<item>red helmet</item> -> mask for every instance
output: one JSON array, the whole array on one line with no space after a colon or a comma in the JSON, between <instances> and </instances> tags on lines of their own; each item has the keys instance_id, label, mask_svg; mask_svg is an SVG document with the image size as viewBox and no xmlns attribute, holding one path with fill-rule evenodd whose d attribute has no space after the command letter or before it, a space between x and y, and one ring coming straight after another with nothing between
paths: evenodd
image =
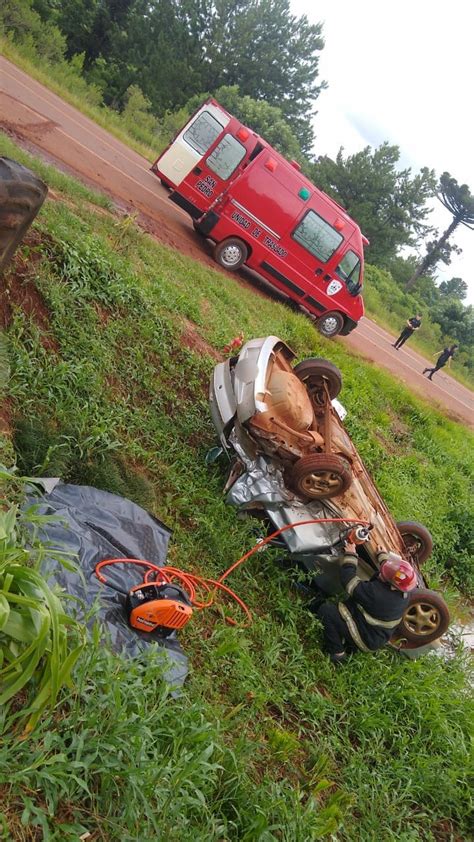
<instances>
[{"instance_id":1,"label":"red helmet","mask_svg":"<svg viewBox=\"0 0 474 842\"><path fill-rule=\"evenodd\" d=\"M389 552L385 561L381 564L379 574L381 580L389 583L394 587L401 591L408 592L417 587L417 578L416 573L411 564L393 552Z\"/></svg>"}]
</instances>

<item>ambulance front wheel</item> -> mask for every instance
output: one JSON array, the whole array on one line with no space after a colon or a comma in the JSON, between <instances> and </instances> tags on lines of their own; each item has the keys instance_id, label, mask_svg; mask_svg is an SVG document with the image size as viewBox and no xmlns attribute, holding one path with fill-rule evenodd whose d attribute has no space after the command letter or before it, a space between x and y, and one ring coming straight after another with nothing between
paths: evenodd
<instances>
[{"instance_id":1,"label":"ambulance front wheel","mask_svg":"<svg viewBox=\"0 0 474 842\"><path fill-rule=\"evenodd\" d=\"M317 328L320 333L327 338L332 338L340 333L344 325L344 319L340 312L331 311L326 313L317 320L316 325Z\"/></svg>"},{"instance_id":2,"label":"ambulance front wheel","mask_svg":"<svg viewBox=\"0 0 474 842\"><path fill-rule=\"evenodd\" d=\"M245 262L248 255L248 249L244 242L237 238L228 238L215 245L214 256L217 263L224 268L231 271L237 271Z\"/></svg>"}]
</instances>

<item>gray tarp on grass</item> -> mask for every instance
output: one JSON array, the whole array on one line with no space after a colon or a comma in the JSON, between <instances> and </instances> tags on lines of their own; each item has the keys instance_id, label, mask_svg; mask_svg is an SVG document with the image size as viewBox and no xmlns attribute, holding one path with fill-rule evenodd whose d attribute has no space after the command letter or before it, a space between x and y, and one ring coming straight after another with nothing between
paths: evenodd
<instances>
[{"instance_id":1,"label":"gray tarp on grass","mask_svg":"<svg viewBox=\"0 0 474 842\"><path fill-rule=\"evenodd\" d=\"M79 567L76 571L67 570L54 558L47 557L42 564L42 572L51 584L55 583L76 599L65 602L66 611L81 619L86 617L89 628L99 619L105 630L104 640L108 639L113 650L134 658L157 644L170 656L165 668L165 678L173 687L182 685L188 671L188 660L181 648L175 631L165 640L155 633L143 633L129 627L123 608L124 597L108 586L100 583L94 572L96 563L102 559L119 557L144 559L161 566L165 564L171 530L141 507L127 499L92 487L71 485L49 480L38 480L47 493L29 497L29 503L37 505L40 514L56 516L52 521L41 525L39 537L53 548L73 555L72 561ZM114 565L104 571L105 575L126 591L143 580L139 567Z\"/></svg>"}]
</instances>

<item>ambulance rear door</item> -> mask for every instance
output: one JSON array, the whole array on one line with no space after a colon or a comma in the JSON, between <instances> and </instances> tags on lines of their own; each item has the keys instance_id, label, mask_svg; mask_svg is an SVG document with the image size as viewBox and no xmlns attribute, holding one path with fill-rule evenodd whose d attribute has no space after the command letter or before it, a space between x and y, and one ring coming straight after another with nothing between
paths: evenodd
<instances>
[{"instance_id":1,"label":"ambulance rear door","mask_svg":"<svg viewBox=\"0 0 474 842\"><path fill-rule=\"evenodd\" d=\"M248 159L256 142L256 136L216 104L208 102L199 110L158 160L154 169L174 190L170 197L176 203L185 209L193 218L198 218L207 211L220 193L224 190L239 171L242 164Z\"/></svg>"}]
</instances>

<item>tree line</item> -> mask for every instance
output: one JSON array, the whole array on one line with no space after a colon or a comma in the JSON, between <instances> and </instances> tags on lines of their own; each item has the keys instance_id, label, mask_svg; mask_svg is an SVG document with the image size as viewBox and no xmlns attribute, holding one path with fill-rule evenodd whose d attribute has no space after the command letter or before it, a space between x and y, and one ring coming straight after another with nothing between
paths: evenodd
<instances>
[{"instance_id":1,"label":"tree line","mask_svg":"<svg viewBox=\"0 0 474 842\"><path fill-rule=\"evenodd\" d=\"M370 242L366 260L390 271L397 283L409 290L414 288L445 334L472 345L472 307L463 306L467 285L461 278L437 285L436 270L441 263L449 265L452 255L460 251L451 238L458 226L474 224L474 199L467 185L461 185L446 171L438 180L434 171L425 167L415 174L410 168L400 168L400 149L388 142L345 157L342 146L335 158L313 155L318 142L313 129L318 97L327 85L319 76L319 58L324 46L322 24L310 24L306 16L292 14L288 0L4 0L0 9L0 32L27 46L40 58L69 65L87 83L88 95L121 113L129 130L139 137L140 133L159 151L193 111L209 95L215 96L225 107L290 158L297 159L310 179L345 207L357 221ZM444 232L438 232L429 224L430 202L437 195L452 217ZM400 250L409 247L426 251L423 260L400 257Z\"/></svg>"}]
</instances>

